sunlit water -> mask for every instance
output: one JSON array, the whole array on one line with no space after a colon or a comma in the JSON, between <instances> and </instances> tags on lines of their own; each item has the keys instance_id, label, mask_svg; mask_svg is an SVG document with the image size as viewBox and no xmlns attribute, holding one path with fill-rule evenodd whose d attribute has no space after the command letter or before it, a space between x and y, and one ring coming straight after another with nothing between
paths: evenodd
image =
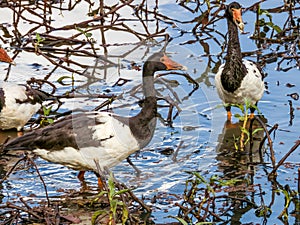
<instances>
[{"instance_id":1,"label":"sunlit water","mask_svg":"<svg viewBox=\"0 0 300 225\"><path fill-rule=\"evenodd\" d=\"M164 78L178 81L179 85L173 88L181 101L179 106L182 110L173 122L173 127L167 126L158 120L154 136L151 142L147 147L131 157L132 162L141 170L141 174L138 178L133 168L126 162L122 162L112 169L117 179L135 188L134 193L139 197L143 196L148 198L165 193L182 194L185 186L185 179L190 176L184 171L198 171L208 178L216 173L223 175L218 165L216 148L226 119L226 111L221 107L217 107L221 104L214 87L214 73L207 67L208 60L203 49L199 43L181 45L194 37L190 32L181 36L178 29L169 27L167 31L174 39L168 47L167 51L173 59L188 67L187 73L200 84L200 88L188 97L194 87L185 78L177 75L169 75ZM273 144L278 162L299 138L299 101L293 100L288 94L299 92L300 81L299 76L299 70L295 68L286 72L276 71L277 63L267 64L264 70L268 75L265 80L268 85L268 91L259 103L259 108L271 127L277 122L280 128L277 132ZM100 81L93 84L90 88L93 93L101 92L107 89L116 94L124 93L123 98L114 102L112 108L114 112L123 116L133 116L140 110L135 98L128 93L133 87L141 83L141 71L129 70L129 61L134 61L140 65L152 53L161 49L162 45L156 45L152 47L142 46L124 58L111 57L120 67L109 68L104 72L108 75ZM5 181L2 191L5 197L2 201L14 200L18 194L25 196L35 196L41 199L45 197L44 189L34 169L16 171ZM53 197L61 195L57 190L80 189L80 184L76 178L76 172L59 165L54 165L37 158L35 161L46 184L49 195ZM32 77L42 78L51 67L47 61L40 57L24 52L16 60L17 66L12 68L10 81L18 81ZM300 160L299 150L286 160L296 166L291 168L280 167L277 181L283 185L288 184L292 190L297 190L297 168ZM247 12L244 16L246 34L240 35L243 52L257 49L256 44L248 37L253 33L255 16L253 12ZM162 223L175 220L165 217L177 214L178 209L162 200L154 204L154 222ZM180 11L180 20L190 20L196 16L181 7L168 1L161 1L160 12L172 18L178 18L177 12ZM254 183L261 184L266 193L265 200L270 201L271 183L267 181L265 169L270 170L271 163L266 166L257 166L255 170ZM67 110L73 108L80 108L91 109L100 104L103 100L76 99L68 101L62 106L61 110ZM112 43L120 41L127 42L137 42L133 36L128 35L121 38L112 32L106 39ZM261 219L252 215L255 211L251 210L242 217L241 222L253 222L260 223ZM208 39L211 54L217 62L217 55L221 53L220 46ZM282 195L276 199L273 215L279 215L283 206L284 199ZM75 12L64 12L64 18L57 16L59 22L65 19L70 21L81 13ZM135 45L122 47L111 48L111 55L119 55ZM164 96L174 97L164 84L157 84L157 89ZM214 29L226 34L226 20L220 20L215 25ZM120 77L132 80L122 87L111 87ZM87 173L86 177L89 185L96 186L96 178L93 173ZM294 118L291 124L288 100L291 100L295 109ZM191 31L195 24L177 24L181 30ZM65 71L59 70L50 78L54 80L64 75L70 75ZM178 152L177 156L162 154L162 150L169 148ZM276 216L271 216L268 220L270 224L280 223ZM161 114L165 119L168 112L167 108L158 108ZM95 62L88 59L82 59L93 68ZM124 17L131 17L131 13L123 9ZM32 62L41 64L40 68L33 67ZM240 1L245 7L249 5L248 1ZM275 7L266 2L262 7ZM273 23L281 22L279 18L275 17ZM66 87L61 87L59 92L64 93ZM78 78L77 86L81 84L82 78ZM287 83L295 84L291 88L286 86ZM103 75L104 71L99 70L99 76ZM270 52L274 49L266 49L265 52ZM279 15L283 17L287 15L283 13ZM291 224L295 220L290 217ZM161 21L162 26L168 26ZM154 24L149 23L150 29ZM220 43L225 42L220 38ZM150 53L145 53L150 48ZM122 107L125 103L129 106ZM87 91L82 89L83 94ZM0 67L5 68L5 64Z\"/></svg>"}]
</instances>

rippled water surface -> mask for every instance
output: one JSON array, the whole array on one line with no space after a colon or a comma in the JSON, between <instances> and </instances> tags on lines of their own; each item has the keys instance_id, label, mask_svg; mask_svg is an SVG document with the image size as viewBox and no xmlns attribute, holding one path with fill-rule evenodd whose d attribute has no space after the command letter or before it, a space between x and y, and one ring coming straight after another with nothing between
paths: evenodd
<instances>
[{"instance_id":1,"label":"rippled water surface","mask_svg":"<svg viewBox=\"0 0 300 225\"><path fill-rule=\"evenodd\" d=\"M168 33L173 39L167 46L167 53L176 61L188 67L187 73L199 84L199 88L192 93L194 85L181 75L168 74L164 83L156 82L156 88L162 97L169 97L178 102L178 106L181 110L178 116L174 119L171 127L158 120L153 139L148 146L130 157L133 163L142 171L139 177L133 169L125 160L112 169L116 178L130 186L135 187L134 192L137 196L148 199L165 194L183 195L186 179L191 176L185 171L197 171L207 179L216 174L226 178L231 171L240 171L239 177L250 177L243 165L231 165L229 159L223 156L221 147L224 142L226 114L216 93L214 82L215 68L224 61L225 53L221 51L225 44L224 36L227 28L226 21L222 18L211 25L210 36L198 29L197 37L190 32L195 26L196 22L181 23L177 21L192 21L200 12L192 13L173 1L159 1L158 12L170 19L157 21L151 13L146 23L150 33L158 29L168 28L164 33ZM102 68L102 62L90 57L71 56L71 60L78 60L89 67L85 73L94 75L98 78L94 81L61 68L56 69L48 80L58 86L57 94L63 94L71 87L60 85L57 81L58 77L74 75L75 81L74 85L79 87L77 93L90 94L105 93L123 94L121 98L113 102L111 107L114 112L123 116L134 116L140 109L137 100L143 97L139 91L136 96L131 96L131 90L141 83L141 71L131 69L131 62L136 62L140 67L148 56L162 48L165 44L162 37L156 37L141 44L136 36L129 32L112 30L105 33L106 43L114 45L108 48L108 59L114 62L116 66ZM292 66L288 71L277 70L279 60L265 64L264 71L268 74L265 79L267 90L259 103L258 108L265 118L268 129L277 123L280 128L271 136L277 162L285 155L300 137L299 129L300 125L300 109L299 100L292 99L290 94L299 92L300 83L299 62L286 60L280 65L285 68ZM44 188L37 175L34 168L25 165L25 169L18 170L11 174L2 185L3 203L17 199L19 195L30 198L34 201L45 198ZM76 177L77 172L36 158L35 161L46 184L49 196L56 197L66 194L57 190L80 190L81 186ZM55 67L42 55L27 51L21 51L15 59L16 66L10 68L9 81L22 83L32 77L43 79ZM278 170L277 182L283 186L287 185L293 190L297 190L298 186L299 151L296 150ZM85 0L69 11L61 11L53 8L51 17L53 28L86 20L88 4ZM270 204L272 183L268 181L266 171L270 172L272 168L268 153L264 163L260 163L255 166L251 179L265 191L265 203ZM256 14L247 10L243 16L245 24L245 34L240 35L242 52L252 52L258 50L257 43L249 37L254 33ZM178 209L168 202L167 197L154 204L153 220L157 223L164 223L175 221L167 215L177 215ZM60 112L76 108L92 109L102 103L104 99L94 98L75 98L63 100L66 102L60 108ZM137 32L145 33L145 29L132 14L132 8L124 7L119 12L121 18L133 19L125 23ZM276 196L272 214L267 220L269 224L282 224L277 217L283 209L285 197L281 194ZM12 11L3 6L0 10L1 22L8 31L12 32ZM286 45L268 44L259 49L262 55L269 53L283 51L291 47L288 42ZM262 223L262 218L254 216L254 208L240 215L240 223ZM273 23L282 26L288 16L285 11L272 17ZM103 54L104 48L100 46L102 41L98 31L92 31L98 53ZM29 22L19 23L18 28L22 34L33 28ZM73 30L52 31L51 35L71 37ZM97 180L93 173L87 173L87 183L95 188ZM10 49L9 54L13 55L15 49L10 43L10 38L5 37L6 42L1 45ZM120 77L131 81L122 86L112 86ZM275 8L273 1L267 1L261 4L261 8ZM162 117L167 118L168 108L161 106L158 110ZM290 216L288 220L291 224L299 224L299 210L298 217ZM3 79L7 70L7 64L1 64ZM239 1L246 8L253 4L248 1ZM74 65L72 69L84 72L84 68ZM147 7L152 11L155 5L149 1ZM299 9L294 11L294 16L300 19ZM290 115L290 103L294 109L292 118ZM256 61L256 54L252 54L249 59ZM296 49L299 55L299 39ZM45 90L51 90L50 86L44 86ZM166 105L165 101L160 101L159 105ZM234 110L235 114L239 112L238 108ZM78 39L85 39L83 34ZM115 45L126 42L126 45ZM86 51L92 51L88 46ZM219 11L220 16L225 12ZM43 33L42 27L38 32ZM255 199L260 202L258 195ZM65 57L62 53L58 57ZM80 86L89 82L87 86ZM179 110L174 109L174 114ZM77 48L74 44L71 48ZM8 134L0 134L4 137ZM267 143L264 148L268 149ZM280 0L278 6L282 5ZM299 3L295 6L300 7Z\"/></svg>"}]
</instances>

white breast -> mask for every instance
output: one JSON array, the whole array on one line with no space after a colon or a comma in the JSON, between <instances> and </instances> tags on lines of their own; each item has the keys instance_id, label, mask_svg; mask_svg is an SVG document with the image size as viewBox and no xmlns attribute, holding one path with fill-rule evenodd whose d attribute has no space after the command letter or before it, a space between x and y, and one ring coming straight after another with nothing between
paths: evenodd
<instances>
[{"instance_id":1,"label":"white breast","mask_svg":"<svg viewBox=\"0 0 300 225\"><path fill-rule=\"evenodd\" d=\"M253 105L262 98L264 91L264 83L262 79L262 75L256 65L252 62L247 60L243 60L243 62L247 69L247 74L242 81L241 85L237 90L232 93L225 90L222 85L221 80L221 76L224 66L224 64L220 66L219 70L215 77L215 83L218 93L219 97L221 98L224 103L235 104L244 104L247 99L252 105Z\"/></svg>"},{"instance_id":2,"label":"white breast","mask_svg":"<svg viewBox=\"0 0 300 225\"><path fill-rule=\"evenodd\" d=\"M40 109L41 105L37 103L35 104L25 103L27 102L21 103L17 103L17 99L21 101L28 99L25 92L26 88L23 86L6 82L2 82L0 86L3 90L5 95L5 102L3 107L0 113L0 129L9 129L16 128L20 131L22 128L36 112Z\"/></svg>"},{"instance_id":3,"label":"white breast","mask_svg":"<svg viewBox=\"0 0 300 225\"><path fill-rule=\"evenodd\" d=\"M58 163L77 170L92 170L97 171L95 161L98 162L101 168L107 167L109 168L115 166L121 161L127 158L131 154L140 149L139 143L137 141L134 137L129 127L113 117L111 113L99 112L96 117L92 116L90 118L95 120L95 125L88 127L93 131L92 134L91 139L100 141L100 146L87 146L82 140L86 141L86 137L76 137L76 141L80 149L79 150L69 147L59 150L50 151L45 149L37 149L33 151L41 157L51 162Z\"/></svg>"}]
</instances>

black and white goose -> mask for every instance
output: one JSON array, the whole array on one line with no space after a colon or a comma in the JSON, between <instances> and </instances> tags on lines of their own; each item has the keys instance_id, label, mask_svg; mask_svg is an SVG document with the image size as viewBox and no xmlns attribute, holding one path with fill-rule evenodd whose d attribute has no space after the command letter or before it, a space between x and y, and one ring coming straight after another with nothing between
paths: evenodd
<instances>
[{"instance_id":1,"label":"black and white goose","mask_svg":"<svg viewBox=\"0 0 300 225\"><path fill-rule=\"evenodd\" d=\"M25 124L31 119L34 114L36 114L41 107L42 102L48 97L44 92L34 89L27 85L17 84L9 82L0 82L0 129L3 130L12 129L16 128L19 131L21 131Z\"/></svg>"},{"instance_id":2,"label":"black and white goose","mask_svg":"<svg viewBox=\"0 0 300 225\"><path fill-rule=\"evenodd\" d=\"M126 158L131 154L144 147L150 142L154 133L156 122L157 107L156 92L154 86L154 74L156 71L173 70L183 70L185 67L169 59L163 52L153 54L144 64L143 67L143 91L145 97L141 111L136 115L132 117L124 117L108 112L101 112L95 111L79 114L71 115L44 128L35 130L11 141L4 145L4 151L11 150L27 150L32 151L37 155L48 161L61 164L73 169L81 171L92 170L99 178L97 163L101 169L106 167L111 168ZM81 172L78 178L82 180L84 172Z\"/></svg>"},{"instance_id":3,"label":"black and white goose","mask_svg":"<svg viewBox=\"0 0 300 225\"><path fill-rule=\"evenodd\" d=\"M262 98L264 91L264 85L262 72L259 66L254 63L254 62L243 59L238 35L238 29L243 32L244 26L242 18L242 9L240 4L236 2L233 2L227 6L225 14L228 26L228 42L227 55L225 60L225 64L221 65L215 77L215 82L218 94L225 106L227 113L227 119L231 121L231 108L230 104L244 104L246 99L253 107ZM255 110L255 107L250 108L252 118Z\"/></svg>"},{"instance_id":4,"label":"black and white goose","mask_svg":"<svg viewBox=\"0 0 300 225\"><path fill-rule=\"evenodd\" d=\"M45 93L34 89L27 85L23 85L10 82L0 82L0 130L14 129L15 128L20 132L24 126L30 119L41 107L41 103L46 97ZM12 64L16 64L14 62L8 55L4 49L0 48L0 61Z\"/></svg>"}]
</instances>

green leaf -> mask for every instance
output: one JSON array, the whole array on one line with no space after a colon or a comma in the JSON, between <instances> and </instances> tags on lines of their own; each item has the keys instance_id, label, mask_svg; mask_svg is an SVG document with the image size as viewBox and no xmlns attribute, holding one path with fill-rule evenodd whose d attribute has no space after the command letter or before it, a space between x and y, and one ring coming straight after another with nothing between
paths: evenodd
<instances>
[{"instance_id":1,"label":"green leaf","mask_svg":"<svg viewBox=\"0 0 300 225\"><path fill-rule=\"evenodd\" d=\"M83 32L85 31L80 28L75 26L75 29L82 33L85 33Z\"/></svg>"},{"instance_id":2,"label":"green leaf","mask_svg":"<svg viewBox=\"0 0 300 225\"><path fill-rule=\"evenodd\" d=\"M267 23L267 25L274 29L277 33L283 32L282 31L282 30L279 26L274 24L274 23L270 21L270 22Z\"/></svg>"},{"instance_id":3,"label":"green leaf","mask_svg":"<svg viewBox=\"0 0 300 225\"><path fill-rule=\"evenodd\" d=\"M172 218L177 220L183 225L189 225L188 222L187 223L184 219L177 217L173 216L169 216L167 217Z\"/></svg>"},{"instance_id":4,"label":"green leaf","mask_svg":"<svg viewBox=\"0 0 300 225\"><path fill-rule=\"evenodd\" d=\"M122 215L122 224L125 224L128 219L129 212L128 211L125 205L123 206Z\"/></svg>"},{"instance_id":5,"label":"green leaf","mask_svg":"<svg viewBox=\"0 0 300 225\"><path fill-rule=\"evenodd\" d=\"M127 192L131 189L123 189L114 193L116 194L114 195L119 195Z\"/></svg>"},{"instance_id":6,"label":"green leaf","mask_svg":"<svg viewBox=\"0 0 300 225\"><path fill-rule=\"evenodd\" d=\"M108 178L108 183L109 193L108 191L109 196L109 200L112 200L115 195L115 186L112 173L111 172L109 179Z\"/></svg>"},{"instance_id":7,"label":"green leaf","mask_svg":"<svg viewBox=\"0 0 300 225\"><path fill-rule=\"evenodd\" d=\"M272 210L268 207L266 206L262 206L260 207L256 210L255 211L255 215L258 217L268 217L272 214Z\"/></svg>"},{"instance_id":8,"label":"green leaf","mask_svg":"<svg viewBox=\"0 0 300 225\"><path fill-rule=\"evenodd\" d=\"M41 37L39 33L36 33L36 39L38 44L39 44L45 40L45 39Z\"/></svg>"},{"instance_id":9,"label":"green leaf","mask_svg":"<svg viewBox=\"0 0 300 225\"><path fill-rule=\"evenodd\" d=\"M107 214L108 216L108 212L105 210L100 210L98 211L97 211L92 215L91 220L91 224L94 225L96 221L96 220L98 217L99 216L103 214Z\"/></svg>"},{"instance_id":10,"label":"green leaf","mask_svg":"<svg viewBox=\"0 0 300 225\"><path fill-rule=\"evenodd\" d=\"M51 106L48 108L47 109L44 105L42 108L44 116L49 116L51 112L52 106Z\"/></svg>"},{"instance_id":11,"label":"green leaf","mask_svg":"<svg viewBox=\"0 0 300 225\"><path fill-rule=\"evenodd\" d=\"M54 120L51 118L47 118L47 122L50 124L54 123Z\"/></svg>"},{"instance_id":12,"label":"green leaf","mask_svg":"<svg viewBox=\"0 0 300 225\"><path fill-rule=\"evenodd\" d=\"M265 130L262 128L256 128L252 133L253 135L258 132L261 131Z\"/></svg>"},{"instance_id":13,"label":"green leaf","mask_svg":"<svg viewBox=\"0 0 300 225\"><path fill-rule=\"evenodd\" d=\"M245 120L244 119L244 116L243 116L239 114L234 114L234 117L240 120L241 121Z\"/></svg>"},{"instance_id":14,"label":"green leaf","mask_svg":"<svg viewBox=\"0 0 300 225\"><path fill-rule=\"evenodd\" d=\"M63 80L67 79L71 79L72 81L73 78L69 76L63 76L59 78L58 77L57 82L60 83L62 85L70 85Z\"/></svg>"},{"instance_id":15,"label":"green leaf","mask_svg":"<svg viewBox=\"0 0 300 225\"><path fill-rule=\"evenodd\" d=\"M262 27L266 25L265 19L264 18L260 18L262 19L259 19L258 23L259 27Z\"/></svg>"},{"instance_id":16,"label":"green leaf","mask_svg":"<svg viewBox=\"0 0 300 225\"><path fill-rule=\"evenodd\" d=\"M250 135L249 131L245 128L244 127L240 127L241 131L249 136Z\"/></svg>"},{"instance_id":17,"label":"green leaf","mask_svg":"<svg viewBox=\"0 0 300 225\"><path fill-rule=\"evenodd\" d=\"M233 178L229 180L220 180L220 184L223 186L235 186L236 182L237 183L245 181L241 179L237 179Z\"/></svg>"},{"instance_id":18,"label":"green leaf","mask_svg":"<svg viewBox=\"0 0 300 225\"><path fill-rule=\"evenodd\" d=\"M85 36L88 38L92 36L92 33L85 33Z\"/></svg>"},{"instance_id":19,"label":"green leaf","mask_svg":"<svg viewBox=\"0 0 300 225\"><path fill-rule=\"evenodd\" d=\"M243 114L245 112L244 105L245 104L229 104L233 107L239 108L242 112Z\"/></svg>"},{"instance_id":20,"label":"green leaf","mask_svg":"<svg viewBox=\"0 0 300 225\"><path fill-rule=\"evenodd\" d=\"M201 176L198 172L191 172L194 176L200 180L200 183L207 183L204 178L205 177Z\"/></svg>"},{"instance_id":21,"label":"green leaf","mask_svg":"<svg viewBox=\"0 0 300 225\"><path fill-rule=\"evenodd\" d=\"M111 201L110 199L110 208L113 213L114 216L116 214L117 204L117 200L112 199Z\"/></svg>"}]
</instances>

